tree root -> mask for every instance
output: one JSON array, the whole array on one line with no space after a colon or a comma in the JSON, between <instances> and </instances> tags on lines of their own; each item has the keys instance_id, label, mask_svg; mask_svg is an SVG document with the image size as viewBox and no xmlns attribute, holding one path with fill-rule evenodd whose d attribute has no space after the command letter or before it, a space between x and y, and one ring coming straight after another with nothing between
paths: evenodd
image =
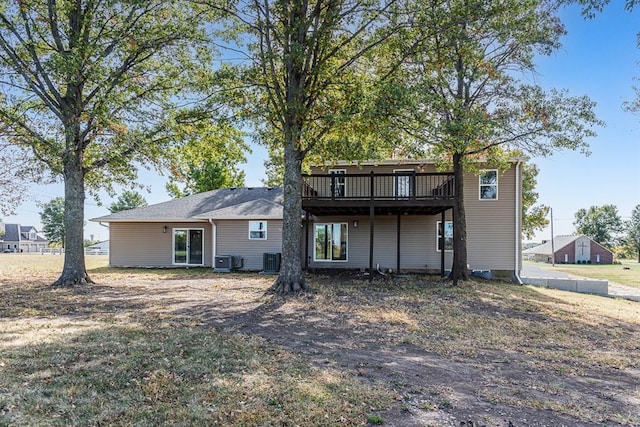
<instances>
[{"instance_id":1,"label":"tree root","mask_svg":"<svg viewBox=\"0 0 640 427\"><path fill-rule=\"evenodd\" d=\"M297 281L288 281L278 278L274 283L270 289L277 294L282 295L287 295L293 293L299 293L307 289L304 279Z\"/></svg>"},{"instance_id":2,"label":"tree root","mask_svg":"<svg viewBox=\"0 0 640 427\"><path fill-rule=\"evenodd\" d=\"M80 286L84 285L95 284L95 283L89 276L86 271L81 273L82 272L67 272L67 273L63 271L61 275L55 282L50 285L51 288Z\"/></svg>"}]
</instances>

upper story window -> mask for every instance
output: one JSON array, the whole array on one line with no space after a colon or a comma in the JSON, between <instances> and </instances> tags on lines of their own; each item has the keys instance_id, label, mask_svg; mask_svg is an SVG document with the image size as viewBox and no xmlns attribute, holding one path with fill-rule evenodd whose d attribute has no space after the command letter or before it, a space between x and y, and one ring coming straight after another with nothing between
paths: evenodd
<instances>
[{"instance_id":1,"label":"upper story window","mask_svg":"<svg viewBox=\"0 0 640 427\"><path fill-rule=\"evenodd\" d=\"M29 240L36 240L36 236L37 237L35 232L30 232L29 235Z\"/></svg>"},{"instance_id":2,"label":"upper story window","mask_svg":"<svg viewBox=\"0 0 640 427\"><path fill-rule=\"evenodd\" d=\"M480 200L498 200L498 175L497 170L485 170L480 173L479 179L479 196Z\"/></svg>"},{"instance_id":3,"label":"upper story window","mask_svg":"<svg viewBox=\"0 0 640 427\"><path fill-rule=\"evenodd\" d=\"M267 221L249 221L249 240L267 240Z\"/></svg>"}]
</instances>

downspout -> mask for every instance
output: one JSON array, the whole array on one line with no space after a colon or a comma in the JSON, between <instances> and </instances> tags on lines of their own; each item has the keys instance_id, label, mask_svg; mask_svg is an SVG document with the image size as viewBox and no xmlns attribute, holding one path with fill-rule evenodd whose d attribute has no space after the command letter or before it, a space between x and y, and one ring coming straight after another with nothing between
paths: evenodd
<instances>
[{"instance_id":1,"label":"downspout","mask_svg":"<svg viewBox=\"0 0 640 427\"><path fill-rule=\"evenodd\" d=\"M212 227L212 268L215 268L216 248L217 234L217 224L213 221L212 217L208 219Z\"/></svg>"},{"instance_id":2,"label":"downspout","mask_svg":"<svg viewBox=\"0 0 640 427\"><path fill-rule=\"evenodd\" d=\"M521 202L520 179L520 168L521 162L519 159L516 164L515 171L516 176L515 179L515 215L514 252L514 278L518 284L523 285L522 279L519 277L520 263L519 251L521 243L520 222L522 213L521 212Z\"/></svg>"}]
</instances>

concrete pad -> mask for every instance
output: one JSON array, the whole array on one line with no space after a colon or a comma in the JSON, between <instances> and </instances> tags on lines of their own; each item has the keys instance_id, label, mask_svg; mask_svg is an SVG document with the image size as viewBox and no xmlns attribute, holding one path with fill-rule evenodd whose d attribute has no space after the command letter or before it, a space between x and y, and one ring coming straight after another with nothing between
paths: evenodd
<instances>
[{"instance_id":1,"label":"concrete pad","mask_svg":"<svg viewBox=\"0 0 640 427\"><path fill-rule=\"evenodd\" d=\"M577 292L577 287L576 280L572 279L563 279L549 278L547 284L547 286L551 288L567 291Z\"/></svg>"},{"instance_id":2,"label":"concrete pad","mask_svg":"<svg viewBox=\"0 0 640 427\"><path fill-rule=\"evenodd\" d=\"M584 293L594 294L599 295L608 295L608 281L604 280L576 280L576 288L577 292Z\"/></svg>"}]
</instances>

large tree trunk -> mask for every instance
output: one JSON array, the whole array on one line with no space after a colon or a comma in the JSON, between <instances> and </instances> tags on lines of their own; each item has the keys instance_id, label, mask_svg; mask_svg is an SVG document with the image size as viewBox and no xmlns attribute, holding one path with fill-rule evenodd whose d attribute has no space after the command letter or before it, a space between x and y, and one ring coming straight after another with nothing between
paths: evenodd
<instances>
[{"instance_id":1,"label":"large tree trunk","mask_svg":"<svg viewBox=\"0 0 640 427\"><path fill-rule=\"evenodd\" d=\"M454 181L456 193L456 197L454 203L453 245L454 250L452 268L449 278L453 281L453 286L457 285L460 279L464 280L468 279L467 256L466 223L466 218L464 200L464 173L462 161L464 156L460 154L453 154Z\"/></svg>"},{"instance_id":2,"label":"large tree trunk","mask_svg":"<svg viewBox=\"0 0 640 427\"><path fill-rule=\"evenodd\" d=\"M302 177L301 165L302 155L296 148L293 136L288 136L288 140L285 145L284 156L285 169L284 174L284 198L282 254L281 269L274 287L275 291L282 294L299 291L306 288L302 269L300 248L302 219L302 204L301 199Z\"/></svg>"},{"instance_id":3,"label":"large tree trunk","mask_svg":"<svg viewBox=\"0 0 640 427\"><path fill-rule=\"evenodd\" d=\"M86 271L83 242L84 210L84 200L85 196L84 177L81 161L78 155L69 155L70 158L65 159L64 172L65 197L64 212L64 219L65 237L64 242L65 252L64 265L61 276L51 285L55 287L62 286L70 286L94 283L89 277Z\"/></svg>"}]
</instances>

